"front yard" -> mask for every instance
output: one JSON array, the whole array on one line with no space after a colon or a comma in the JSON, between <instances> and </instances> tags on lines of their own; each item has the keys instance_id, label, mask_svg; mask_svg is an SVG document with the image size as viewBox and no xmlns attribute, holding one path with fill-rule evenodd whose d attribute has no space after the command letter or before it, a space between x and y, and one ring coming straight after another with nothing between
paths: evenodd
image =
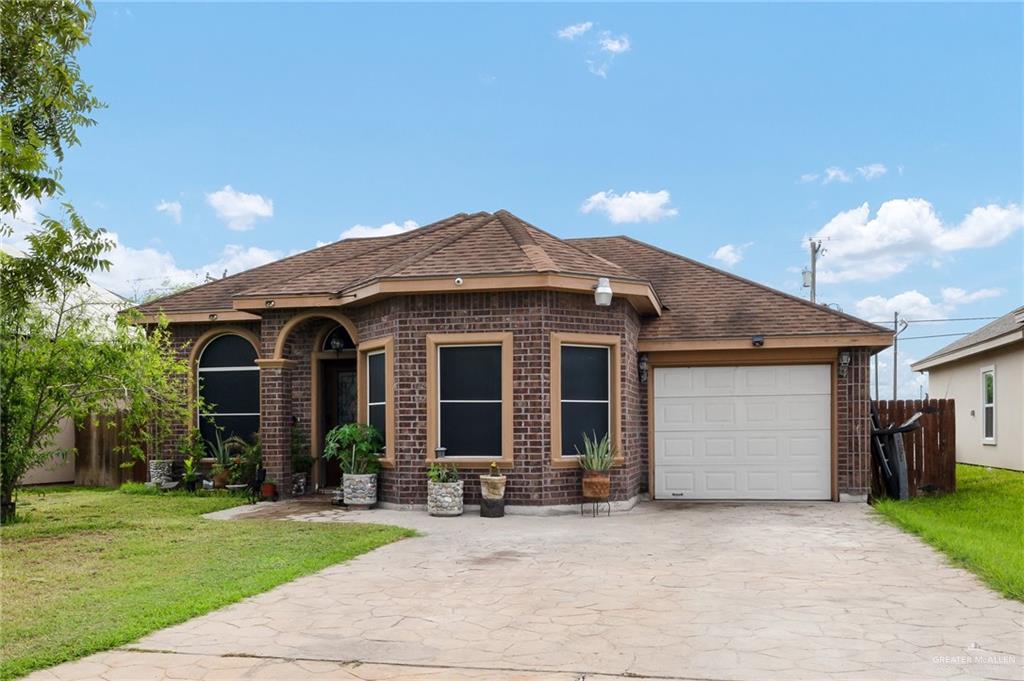
<instances>
[{"instance_id":1,"label":"front yard","mask_svg":"<svg viewBox=\"0 0 1024 681\"><path fill-rule=\"evenodd\" d=\"M273 520L215 521L202 519L200 515L244 503L239 497L138 494L110 490L69 488L42 492L22 492L17 506L23 521L2 527L4 585L0 597L0 678L12 678L43 667L130 642L151 631L189 619L412 534L402 528L374 525L300 523Z\"/></svg>"},{"instance_id":2,"label":"front yard","mask_svg":"<svg viewBox=\"0 0 1024 681\"><path fill-rule=\"evenodd\" d=\"M886 519L904 529L920 536L923 540L947 554L954 562L974 572L993 588L1014 599L1024 601L1024 500L1024 473L965 465L957 465L957 493L943 496L920 497L904 502L881 500L874 507Z\"/></svg>"}]
</instances>

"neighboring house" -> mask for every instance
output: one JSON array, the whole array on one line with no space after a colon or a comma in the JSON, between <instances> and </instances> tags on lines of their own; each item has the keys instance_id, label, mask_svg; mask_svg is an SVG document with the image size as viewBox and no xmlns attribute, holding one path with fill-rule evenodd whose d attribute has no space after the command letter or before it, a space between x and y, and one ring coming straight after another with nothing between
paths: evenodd
<instances>
[{"instance_id":1,"label":"neighboring house","mask_svg":"<svg viewBox=\"0 0 1024 681\"><path fill-rule=\"evenodd\" d=\"M56 454L47 462L28 470L22 478L21 484L28 485L74 483L76 475L75 457ZM99 321L113 320L118 311L124 308L127 302L124 298L89 281L77 294L78 300L88 306L89 314ZM76 429L72 419L63 419L60 424L60 430L49 445L54 450L71 451L75 446ZM24 256L22 251L7 243L1 243L0 249L4 254L17 258Z\"/></svg>"},{"instance_id":2,"label":"neighboring house","mask_svg":"<svg viewBox=\"0 0 1024 681\"><path fill-rule=\"evenodd\" d=\"M1024 305L912 365L912 370L928 372L930 397L955 399L956 445L956 458L958 462L1024 471Z\"/></svg>"},{"instance_id":3,"label":"neighboring house","mask_svg":"<svg viewBox=\"0 0 1024 681\"><path fill-rule=\"evenodd\" d=\"M480 498L476 476L495 460L508 475L508 504L547 506L579 503L580 476L574 452L584 433L610 434L619 454L612 475L613 499L628 503L647 491L656 499L863 499L869 490L869 357L892 342L888 330L626 237L561 240L505 211L457 215L402 235L340 241L143 305L140 309L151 323L165 315L193 366L214 422L228 433L260 434L268 475L288 491L290 438L293 426L308 435L319 457L325 432L334 425L357 420L378 426L386 441L379 491L382 503L403 506L424 503L426 466L439 460L456 464L467 480L467 502ZM337 486L339 469L321 461L314 471L314 486ZM166 443L164 455L175 456L174 443Z\"/></svg>"}]
</instances>

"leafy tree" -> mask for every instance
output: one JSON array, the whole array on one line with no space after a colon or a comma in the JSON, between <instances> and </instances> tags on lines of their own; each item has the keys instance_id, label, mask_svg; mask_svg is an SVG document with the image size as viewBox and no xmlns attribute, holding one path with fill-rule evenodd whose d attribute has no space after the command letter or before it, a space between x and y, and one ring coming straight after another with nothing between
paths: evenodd
<instances>
[{"instance_id":1,"label":"leafy tree","mask_svg":"<svg viewBox=\"0 0 1024 681\"><path fill-rule=\"evenodd\" d=\"M68 227L56 220L45 218L39 230L27 237L29 248L23 258L0 254L0 470L3 521L9 521L16 487L26 471L58 453L52 443L63 419L71 418L79 425L89 418L118 414L120 453L139 458L170 434L171 424L187 422L190 413L187 386L189 371L187 360L181 359L164 322L146 330L127 314L113 314L108 305L100 306L86 280L90 272L110 268L102 256L112 245L101 230L91 230L68 208Z\"/></svg>"},{"instance_id":2,"label":"leafy tree","mask_svg":"<svg viewBox=\"0 0 1024 681\"><path fill-rule=\"evenodd\" d=\"M96 123L88 114L104 105L91 93L91 87L81 79L75 53L89 42L91 23L95 15L91 0L4 0L0 13L0 171L0 213L15 214L20 200L32 199L41 200L61 193L60 168L66 148L80 143L76 129Z\"/></svg>"}]
</instances>

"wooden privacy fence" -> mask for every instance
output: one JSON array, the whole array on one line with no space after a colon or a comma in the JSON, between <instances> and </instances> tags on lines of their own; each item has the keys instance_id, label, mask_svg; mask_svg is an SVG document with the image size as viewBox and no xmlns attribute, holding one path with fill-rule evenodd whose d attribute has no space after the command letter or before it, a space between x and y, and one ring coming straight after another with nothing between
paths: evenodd
<instances>
[{"instance_id":1,"label":"wooden privacy fence","mask_svg":"<svg viewBox=\"0 0 1024 681\"><path fill-rule=\"evenodd\" d=\"M76 431L75 440L75 485L117 487L128 481L146 482L147 476L145 462L130 459L127 455L119 454L114 449L120 444L116 428L109 427L112 423L116 426L120 425L121 415L112 417L102 416L97 419L90 418ZM127 467L122 467L122 463L132 463Z\"/></svg>"},{"instance_id":2,"label":"wooden privacy fence","mask_svg":"<svg viewBox=\"0 0 1024 681\"><path fill-rule=\"evenodd\" d=\"M926 400L900 400L874 401L882 428L901 425L919 411L925 412L919 421L921 428L902 434L908 471L908 490L911 497L917 496L927 491L954 492L956 487L955 446L955 405L953 399L930 399ZM872 492L874 496L882 496L884 488L880 467L872 456Z\"/></svg>"}]
</instances>

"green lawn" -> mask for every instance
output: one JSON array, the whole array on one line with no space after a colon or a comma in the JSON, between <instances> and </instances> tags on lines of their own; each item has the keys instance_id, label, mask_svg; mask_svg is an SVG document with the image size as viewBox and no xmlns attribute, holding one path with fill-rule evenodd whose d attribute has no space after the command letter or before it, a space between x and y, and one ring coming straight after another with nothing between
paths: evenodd
<instances>
[{"instance_id":1,"label":"green lawn","mask_svg":"<svg viewBox=\"0 0 1024 681\"><path fill-rule=\"evenodd\" d=\"M957 465L957 493L942 496L920 497L905 502L882 500L875 503L875 509L884 517L901 528L918 535L925 541L948 555L953 562L974 572L993 588L1014 599L1024 601L1024 473L964 465Z\"/></svg>"},{"instance_id":2,"label":"green lawn","mask_svg":"<svg viewBox=\"0 0 1024 681\"><path fill-rule=\"evenodd\" d=\"M151 631L180 622L353 557L413 533L400 528L375 525L304 523L275 520L215 521L201 519L201 514L241 504L239 497L174 494L131 494L115 490L66 489L44 492L21 492L17 510L24 520L1 528L3 583L0 601L0 678L12 678L28 672L130 642Z\"/></svg>"}]
</instances>

